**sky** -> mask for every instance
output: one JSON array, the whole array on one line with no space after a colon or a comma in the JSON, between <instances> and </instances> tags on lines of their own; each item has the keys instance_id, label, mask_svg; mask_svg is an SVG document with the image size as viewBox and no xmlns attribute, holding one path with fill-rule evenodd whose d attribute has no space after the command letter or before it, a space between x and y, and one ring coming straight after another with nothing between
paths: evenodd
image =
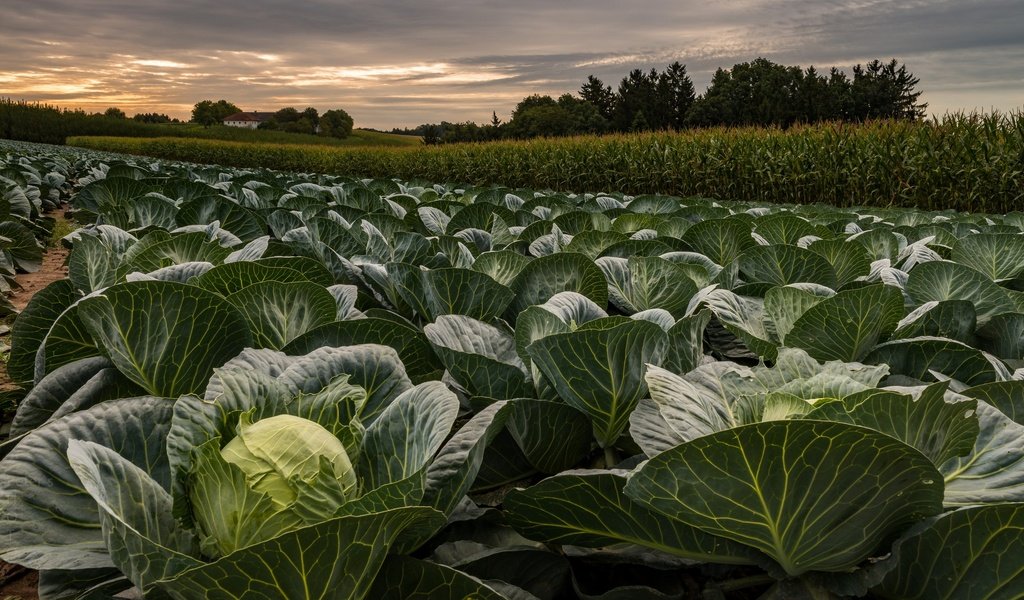
<instances>
[{"instance_id":1,"label":"sky","mask_svg":"<svg viewBox=\"0 0 1024 600\"><path fill-rule=\"evenodd\" d=\"M387 129L443 120L489 122L493 111L505 121L520 98L533 93L556 95L576 91L591 73L615 87L631 68L660 69L677 60L686 65L699 94L705 89L715 69L763 57L788 65L846 68L875 59L896 58L918 77L931 115L960 110L1009 110L1024 108L1024 4L1021 0L726 0L718 3L705 0L222 0L212 3L190 0L0 0L0 96L97 111L116 105L127 113L158 112L186 120L195 102L225 98L247 111L272 111L286 106L346 109L359 127Z\"/></svg>"}]
</instances>

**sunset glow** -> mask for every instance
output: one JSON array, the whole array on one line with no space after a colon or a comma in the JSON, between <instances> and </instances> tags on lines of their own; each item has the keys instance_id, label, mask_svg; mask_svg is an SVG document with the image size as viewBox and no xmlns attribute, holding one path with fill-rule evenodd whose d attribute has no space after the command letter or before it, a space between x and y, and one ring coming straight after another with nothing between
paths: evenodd
<instances>
[{"instance_id":1,"label":"sunset glow","mask_svg":"<svg viewBox=\"0 0 1024 600\"><path fill-rule=\"evenodd\" d=\"M1013 8L1011 0L983 0L967 6L950 0L924 0L912 4L845 2L824 4L801 0L746 1L720 6L690 1L649 0L633 6L602 0L551 5L533 0L502 8L430 1L404 6L269 2L257 9L230 0L202 10L156 2L113 2L101 12L89 3L49 0L10 7L0 45L0 96L97 111L115 105L129 112L160 112L186 119L195 101L224 98L249 111L278 109L284 100L297 107L345 107L360 126L386 128L441 121L488 121L493 111L506 120L518 100L527 95L575 92L590 73L613 86L632 68L660 68L677 59L685 64L700 93L716 69L762 56L787 64L848 67L875 58L898 57L921 79L920 87L933 115L959 109L1014 109L1024 97L1024 79L1006 66L1023 64L1024 44L1004 15Z\"/></svg>"}]
</instances>

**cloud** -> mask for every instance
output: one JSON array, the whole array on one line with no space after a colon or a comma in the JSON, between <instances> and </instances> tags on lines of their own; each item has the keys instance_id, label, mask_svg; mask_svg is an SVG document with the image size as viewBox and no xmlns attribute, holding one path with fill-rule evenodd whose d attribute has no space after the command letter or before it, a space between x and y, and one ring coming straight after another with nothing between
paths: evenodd
<instances>
[{"instance_id":1,"label":"cloud","mask_svg":"<svg viewBox=\"0 0 1024 600\"><path fill-rule=\"evenodd\" d=\"M134 60L130 63L144 67L153 67L164 68L179 69L188 67L189 65L182 63L166 60L158 60L153 59L149 60ZM66 55L60 58L67 58Z\"/></svg>"},{"instance_id":2,"label":"cloud","mask_svg":"<svg viewBox=\"0 0 1024 600\"><path fill-rule=\"evenodd\" d=\"M500 2L496 0L309 0L301 3L270 0L203 2L196 0L36 0L5 10L5 35L0 38L0 95L98 110L115 104L130 113L160 111L184 118L197 100L226 98L247 109L269 110L284 105L346 108L361 126L407 126L429 121L488 120L493 109L504 119L519 99L528 94L575 92L589 73L614 86L631 68L660 68L677 59L685 64L700 91L717 68L763 56L789 64L847 67L874 58L899 57L917 76L934 113L957 108L1014 108L1024 95L1024 76L1011 68L1024 60L1024 43L1012 15L1019 11L1019 0L838 0L826 3L809 0L734 0L725 4L685 0L588 0Z\"/></svg>"}]
</instances>

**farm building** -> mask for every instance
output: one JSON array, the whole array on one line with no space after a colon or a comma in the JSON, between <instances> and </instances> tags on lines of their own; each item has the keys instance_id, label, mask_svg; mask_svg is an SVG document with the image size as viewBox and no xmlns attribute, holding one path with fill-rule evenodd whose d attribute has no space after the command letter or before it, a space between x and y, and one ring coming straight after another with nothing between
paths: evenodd
<instances>
[{"instance_id":1,"label":"farm building","mask_svg":"<svg viewBox=\"0 0 1024 600\"><path fill-rule=\"evenodd\" d=\"M224 125L236 127L240 127L252 129L256 129L259 124L269 120L274 116L274 112L240 112L228 116L222 121Z\"/></svg>"}]
</instances>

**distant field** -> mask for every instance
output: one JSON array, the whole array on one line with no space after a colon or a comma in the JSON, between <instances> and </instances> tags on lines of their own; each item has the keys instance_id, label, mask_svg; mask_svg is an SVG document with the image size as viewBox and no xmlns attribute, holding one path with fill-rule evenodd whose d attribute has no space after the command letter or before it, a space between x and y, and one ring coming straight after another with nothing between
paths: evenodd
<instances>
[{"instance_id":1,"label":"distant field","mask_svg":"<svg viewBox=\"0 0 1024 600\"><path fill-rule=\"evenodd\" d=\"M367 147L344 148L222 142L196 139L72 138L67 143L95 149L211 164L354 175L362 177L389 177L560 190L618 190L631 194L654 193L782 203L823 203L839 206L896 206L998 213L1024 209L1024 114L1003 116L969 117L951 116L937 122L913 123L828 124L787 129L710 129L678 133L658 133L405 148Z\"/></svg>"},{"instance_id":2,"label":"distant field","mask_svg":"<svg viewBox=\"0 0 1024 600\"><path fill-rule=\"evenodd\" d=\"M157 124L137 122L133 120L62 110L56 107L13 101L0 97L0 138L12 140L62 145L72 136L107 136L148 138L167 137L182 137L242 142L283 143L299 145L360 146L416 146L421 144L421 138L414 136L403 136L355 129L348 138L343 139L261 130L253 130L219 125L208 127L190 123Z\"/></svg>"},{"instance_id":3,"label":"distant field","mask_svg":"<svg viewBox=\"0 0 1024 600\"><path fill-rule=\"evenodd\" d=\"M255 130L220 125L209 127L193 124L163 124L154 126L154 134L150 137L182 137L228 141L309 145L324 145L350 147L355 146L421 146L421 138L414 136L408 136L354 129L350 136L342 139L301 134L286 133L277 131Z\"/></svg>"}]
</instances>

